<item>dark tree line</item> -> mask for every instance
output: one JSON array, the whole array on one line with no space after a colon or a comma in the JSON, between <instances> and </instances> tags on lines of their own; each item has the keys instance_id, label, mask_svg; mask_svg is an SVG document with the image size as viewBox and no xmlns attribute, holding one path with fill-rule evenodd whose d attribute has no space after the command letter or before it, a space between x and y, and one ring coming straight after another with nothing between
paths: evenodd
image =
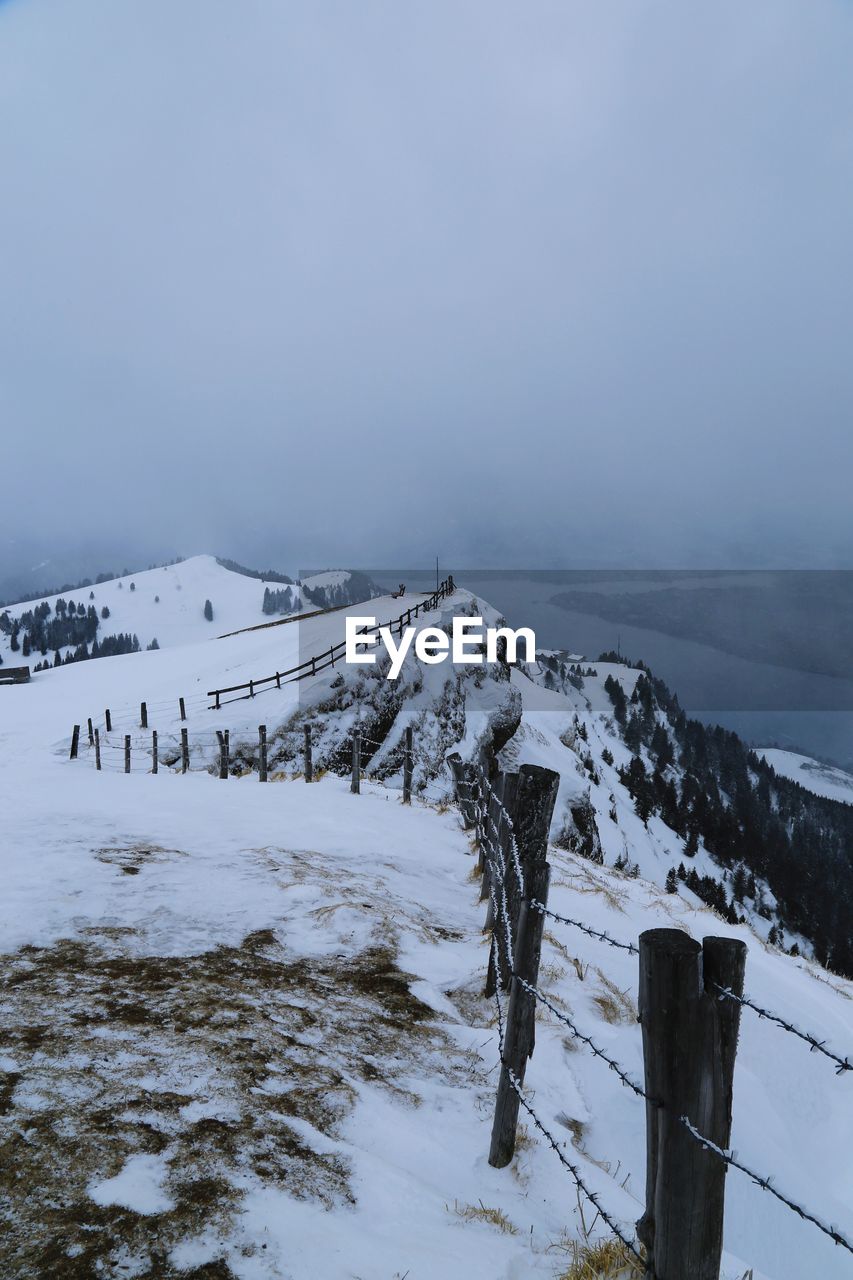
<instances>
[{"instance_id":1,"label":"dark tree line","mask_svg":"<svg viewBox=\"0 0 853 1280\"><path fill-rule=\"evenodd\" d=\"M655 812L685 840L685 855L695 854L700 839L721 867L734 871L735 897L743 893L741 878L763 878L775 897L782 927L801 933L812 941L818 961L849 977L853 974L853 806L816 796L796 782L780 777L733 732L688 718L667 686L645 669L629 699L613 676L605 680L615 719L633 756L621 775L644 822ZM699 896L717 894L700 879ZM648 766L639 754L645 748Z\"/></svg>"},{"instance_id":2,"label":"dark tree line","mask_svg":"<svg viewBox=\"0 0 853 1280\"><path fill-rule=\"evenodd\" d=\"M79 661L122 654L139 652L141 647L137 635L128 633L119 633L114 635L104 636L100 642L95 637L90 648L85 642L72 651L69 651L63 659L58 649L54 654L52 661L46 659L35 666L34 671L37 672ZM154 641L148 648L158 647Z\"/></svg>"},{"instance_id":3,"label":"dark tree line","mask_svg":"<svg viewBox=\"0 0 853 1280\"><path fill-rule=\"evenodd\" d=\"M298 592L294 595L289 585L281 589L275 589L265 588L262 607L264 615L282 615L301 610L302 604Z\"/></svg>"}]
</instances>

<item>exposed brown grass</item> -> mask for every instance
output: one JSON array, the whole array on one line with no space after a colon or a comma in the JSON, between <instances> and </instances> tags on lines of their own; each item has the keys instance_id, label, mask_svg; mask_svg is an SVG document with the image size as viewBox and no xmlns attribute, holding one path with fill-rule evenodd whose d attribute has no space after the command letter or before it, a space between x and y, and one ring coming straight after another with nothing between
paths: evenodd
<instances>
[{"instance_id":1,"label":"exposed brown grass","mask_svg":"<svg viewBox=\"0 0 853 1280\"><path fill-rule=\"evenodd\" d=\"M400 1082L429 1054L430 1070L458 1071L442 1035L431 1024L431 1010L413 995L391 947L375 945L358 954L319 960L290 958L270 930L251 934L241 944L187 957L134 955L130 930L101 930L45 948L28 947L2 958L4 981L0 1005L5 1049L18 1069L0 1076L0 1234L4 1234L4 1274L19 1280L80 1280L121 1274L119 1261L133 1259L133 1275L166 1280L179 1274L169 1263L169 1252L181 1241L210 1226L225 1240L246 1185L261 1182L328 1206L352 1201L347 1160L334 1149L342 1120L352 1107L358 1079L392 1091L407 1104L419 1102ZM175 1207L146 1217L117 1206L100 1208L86 1194L90 1183L116 1175L130 1155L160 1154L169 1162L166 1189ZM231 1277L224 1246L222 1259L190 1274L221 1280ZM122 858L145 858L160 851L123 851ZM305 1129L325 1135L315 1151Z\"/></svg>"}]
</instances>

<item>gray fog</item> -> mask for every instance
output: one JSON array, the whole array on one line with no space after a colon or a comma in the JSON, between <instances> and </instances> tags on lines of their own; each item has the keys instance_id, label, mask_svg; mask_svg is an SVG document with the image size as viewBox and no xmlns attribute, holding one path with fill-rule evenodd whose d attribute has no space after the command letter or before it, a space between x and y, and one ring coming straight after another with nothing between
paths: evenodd
<instances>
[{"instance_id":1,"label":"gray fog","mask_svg":"<svg viewBox=\"0 0 853 1280\"><path fill-rule=\"evenodd\" d=\"M265 566L443 562L476 565L849 566L853 388L850 335L853 199L853 7L838 0L728 0L712 5L533 0L529 3L224 0L8 0L0 5L0 495L0 582L36 570L45 579L206 550Z\"/></svg>"}]
</instances>

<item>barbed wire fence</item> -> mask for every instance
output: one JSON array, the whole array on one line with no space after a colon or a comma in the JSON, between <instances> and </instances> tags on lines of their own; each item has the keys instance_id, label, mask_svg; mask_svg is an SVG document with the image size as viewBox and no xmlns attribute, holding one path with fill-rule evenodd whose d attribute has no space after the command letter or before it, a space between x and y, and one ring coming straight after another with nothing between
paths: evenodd
<instances>
[{"instance_id":1,"label":"barbed wire fence","mask_svg":"<svg viewBox=\"0 0 853 1280\"><path fill-rule=\"evenodd\" d=\"M520 911L514 921L508 881L511 872L521 904L538 915L580 932L598 942L640 957L649 934L642 935L638 947L554 910L530 891L514 825L519 815L504 806L499 779L490 778L483 763L465 764L459 760L454 770L460 809L481 851L489 904L488 919L492 926L492 951L500 978L493 992L497 1011L499 1059L503 1076L522 1108L609 1229L634 1258L656 1274L658 1242L654 1229L654 1204L647 1206L636 1237L631 1237L586 1184L577 1165L565 1155L564 1146L533 1107L523 1088L524 1074L515 1070L507 1055L507 1022L513 1011L503 1009L500 992L508 985L522 991L535 1006L541 1006L617 1078L621 1084L646 1103L647 1116L661 1113L717 1164L721 1172L733 1167L804 1222L811 1224L842 1249L853 1255L853 1243L841 1229L778 1188L772 1175L759 1173L728 1145L703 1132L687 1112L671 1112L665 1094L658 1096L641 1085L538 986L538 980L521 971L524 948L519 946L519 921L525 927ZM717 1003L728 1002L734 1006L737 1018L744 1007L771 1021L835 1063L838 1076L852 1069L849 1060L827 1048L825 1042L727 985L711 980ZM719 1248L722 1243L722 1191L720 1195ZM679 934L674 930L657 930L653 934ZM727 1125L730 1129L730 1099Z\"/></svg>"}]
</instances>

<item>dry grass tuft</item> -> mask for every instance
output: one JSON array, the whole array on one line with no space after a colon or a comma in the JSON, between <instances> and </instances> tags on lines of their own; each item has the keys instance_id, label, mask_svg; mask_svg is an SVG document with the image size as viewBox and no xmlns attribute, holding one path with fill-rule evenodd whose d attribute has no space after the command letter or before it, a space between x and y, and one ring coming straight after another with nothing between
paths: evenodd
<instances>
[{"instance_id":1,"label":"dry grass tuft","mask_svg":"<svg viewBox=\"0 0 853 1280\"><path fill-rule=\"evenodd\" d=\"M646 1273L633 1255L617 1238L592 1243L587 1241L571 1241L572 1257L568 1268L558 1273L558 1280L640 1280Z\"/></svg>"},{"instance_id":2,"label":"dry grass tuft","mask_svg":"<svg viewBox=\"0 0 853 1280\"><path fill-rule=\"evenodd\" d=\"M510 1235L518 1235L518 1229L502 1210L485 1206L481 1200L477 1205L461 1205L454 1200L452 1212L466 1222L485 1222L495 1227L503 1233Z\"/></svg>"}]
</instances>

